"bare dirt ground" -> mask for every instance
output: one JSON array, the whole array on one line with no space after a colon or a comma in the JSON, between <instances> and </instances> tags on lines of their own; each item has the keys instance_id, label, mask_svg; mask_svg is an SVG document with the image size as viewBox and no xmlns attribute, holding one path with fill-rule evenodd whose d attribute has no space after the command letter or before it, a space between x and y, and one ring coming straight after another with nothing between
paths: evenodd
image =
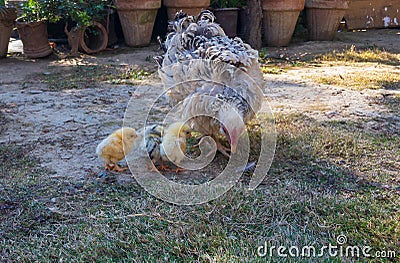
<instances>
[{"instance_id":1,"label":"bare dirt ground","mask_svg":"<svg viewBox=\"0 0 400 263\"><path fill-rule=\"evenodd\" d=\"M154 70L154 64L149 58L157 54L157 46L151 46L147 48L109 51L93 56L84 55L77 59L59 59L54 56L49 58L34 60L28 60L16 55L0 61L0 111L4 114L0 115L1 128L0 143L11 143L32 147L32 154L40 159L43 166L54 172L52 176L69 176L80 178L103 171L102 162L95 156L95 149L98 143L113 130L121 126L126 106L131 97L129 93L136 90L135 84L117 83L107 80L85 84L85 88L64 88L54 89L50 87L48 79L56 76L55 83L71 77L71 70L85 77L84 67L103 65L115 65L120 66L137 65ZM365 63L358 66L331 65L316 67L294 67L279 74L265 74L266 84L264 89L266 98L265 107L271 106L274 113L302 113L321 121L330 120L350 120L357 121L364 120L366 128L379 130L383 126L388 127L390 132L399 133L400 118L386 106L378 103L380 98L400 94L399 90L380 89L374 90L368 89L358 90L317 83L310 77L323 74L346 76L348 72L364 74L375 71L387 71L400 73L400 66L371 63ZM306 54L317 54L348 48L352 45L362 48L383 48L393 53L400 53L400 30L379 30L375 31L339 33L336 42L313 42L297 43L285 48L267 48L266 52L272 57L280 58L284 57L291 58ZM160 82L156 76L146 80L147 84ZM146 116L147 112L138 111L138 115ZM129 171L125 174L129 177Z\"/></svg>"}]
</instances>

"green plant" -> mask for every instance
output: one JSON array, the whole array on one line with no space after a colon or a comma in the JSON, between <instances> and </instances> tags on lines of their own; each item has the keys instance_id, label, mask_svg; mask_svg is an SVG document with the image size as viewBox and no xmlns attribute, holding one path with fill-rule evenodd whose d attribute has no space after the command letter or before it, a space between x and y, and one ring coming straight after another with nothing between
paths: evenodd
<instances>
[{"instance_id":1,"label":"green plant","mask_svg":"<svg viewBox=\"0 0 400 263\"><path fill-rule=\"evenodd\" d=\"M23 16L18 19L21 21L28 22L37 21L45 19L51 22L56 22L61 19L71 19L78 27L83 26L88 26L93 19L100 19L107 14L106 10L111 6L111 0L91 0L87 1L79 0L29 0L23 4L22 8L24 12Z\"/></svg>"},{"instance_id":2,"label":"green plant","mask_svg":"<svg viewBox=\"0 0 400 263\"><path fill-rule=\"evenodd\" d=\"M69 0L65 1L59 1L60 3L58 7L59 11L64 14L64 18L69 18L76 23L77 27L85 26L89 26L92 20L96 20L103 19L107 14L107 9L111 7L111 0L91 0L87 1L79 0Z\"/></svg>"},{"instance_id":3,"label":"green plant","mask_svg":"<svg viewBox=\"0 0 400 263\"><path fill-rule=\"evenodd\" d=\"M33 22L43 20L47 20L50 22L57 22L61 17L57 11L56 13L58 2L53 0L28 0L22 4L23 15L17 19L18 21L25 22Z\"/></svg>"},{"instance_id":4,"label":"green plant","mask_svg":"<svg viewBox=\"0 0 400 263\"><path fill-rule=\"evenodd\" d=\"M211 6L214 8L232 8L234 7L239 8L245 5L246 5L246 1L242 0L211 0Z\"/></svg>"}]
</instances>

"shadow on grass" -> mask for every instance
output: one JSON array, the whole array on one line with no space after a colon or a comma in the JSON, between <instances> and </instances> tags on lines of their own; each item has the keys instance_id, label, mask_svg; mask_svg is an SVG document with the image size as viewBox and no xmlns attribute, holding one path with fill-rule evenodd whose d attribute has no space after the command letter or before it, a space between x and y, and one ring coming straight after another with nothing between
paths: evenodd
<instances>
[{"instance_id":1,"label":"shadow on grass","mask_svg":"<svg viewBox=\"0 0 400 263\"><path fill-rule=\"evenodd\" d=\"M0 104L0 133L7 131L7 124L10 120L7 116L3 111L6 107L1 101Z\"/></svg>"},{"instance_id":2,"label":"shadow on grass","mask_svg":"<svg viewBox=\"0 0 400 263\"><path fill-rule=\"evenodd\" d=\"M378 84L383 88L381 89L392 90L399 90L400 88L400 81L380 81Z\"/></svg>"},{"instance_id":3,"label":"shadow on grass","mask_svg":"<svg viewBox=\"0 0 400 263\"><path fill-rule=\"evenodd\" d=\"M400 95L386 95L382 97L374 100L379 104L382 104L386 106L390 111L391 112L396 113L396 115L399 115L400 113Z\"/></svg>"}]
</instances>

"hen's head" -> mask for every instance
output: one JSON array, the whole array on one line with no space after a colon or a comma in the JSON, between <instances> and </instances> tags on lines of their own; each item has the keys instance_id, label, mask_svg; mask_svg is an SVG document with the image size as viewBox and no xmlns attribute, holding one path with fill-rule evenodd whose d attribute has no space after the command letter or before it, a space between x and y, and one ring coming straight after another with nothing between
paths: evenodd
<instances>
[{"instance_id":1,"label":"hen's head","mask_svg":"<svg viewBox=\"0 0 400 263\"><path fill-rule=\"evenodd\" d=\"M220 116L218 116L220 123L220 131L226 138L230 144L231 146L231 152L234 153L236 152L238 143L240 136L244 133L245 129L245 125L243 123L243 118L241 113L237 112L232 109L228 109L230 110L221 110L218 115Z\"/></svg>"}]
</instances>

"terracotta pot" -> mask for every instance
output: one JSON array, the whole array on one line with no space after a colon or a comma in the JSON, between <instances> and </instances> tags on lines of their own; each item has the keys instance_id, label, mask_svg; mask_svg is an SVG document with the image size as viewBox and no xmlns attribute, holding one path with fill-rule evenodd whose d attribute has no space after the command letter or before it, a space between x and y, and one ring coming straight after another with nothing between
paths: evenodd
<instances>
[{"instance_id":1,"label":"terracotta pot","mask_svg":"<svg viewBox=\"0 0 400 263\"><path fill-rule=\"evenodd\" d=\"M271 46L286 46L290 43L297 21L300 11L304 9L305 0L284 0L280 1L270 0L263 0L262 3L263 15L264 37L264 41L266 45Z\"/></svg>"},{"instance_id":2,"label":"terracotta pot","mask_svg":"<svg viewBox=\"0 0 400 263\"><path fill-rule=\"evenodd\" d=\"M216 22L221 25L227 36L232 37L238 36L237 35L237 24L238 20L239 8L220 8L218 9L214 9L214 14L216 17Z\"/></svg>"},{"instance_id":3,"label":"terracotta pot","mask_svg":"<svg viewBox=\"0 0 400 263\"><path fill-rule=\"evenodd\" d=\"M161 7L161 0L115 0L115 5L118 12L126 44L129 46L148 46L150 43L155 20L157 14L157 10Z\"/></svg>"},{"instance_id":4,"label":"terracotta pot","mask_svg":"<svg viewBox=\"0 0 400 263\"><path fill-rule=\"evenodd\" d=\"M306 0L306 6L307 24L309 35L309 40L318 41L330 41L334 39L337 31L339 27L340 22L344 16L346 11L349 7L349 0Z\"/></svg>"},{"instance_id":5,"label":"terracotta pot","mask_svg":"<svg viewBox=\"0 0 400 263\"><path fill-rule=\"evenodd\" d=\"M81 35L79 45L80 49L89 54L97 53L106 49L108 41L108 36L107 31L101 23L93 21L90 26L81 31Z\"/></svg>"},{"instance_id":6,"label":"terracotta pot","mask_svg":"<svg viewBox=\"0 0 400 263\"><path fill-rule=\"evenodd\" d=\"M197 1L185 0L163 0L163 4L167 7L168 18L169 20L173 20L175 16L175 14L181 10L185 12L186 14L196 16L203 10L207 9L210 5L210 0L201 0Z\"/></svg>"},{"instance_id":7,"label":"terracotta pot","mask_svg":"<svg viewBox=\"0 0 400 263\"><path fill-rule=\"evenodd\" d=\"M17 28L21 39L23 44L23 51L26 56L30 58L38 58L45 57L49 55L53 52L49 44L47 31L46 20L41 21L25 23L27 22L17 22Z\"/></svg>"},{"instance_id":8,"label":"terracotta pot","mask_svg":"<svg viewBox=\"0 0 400 263\"><path fill-rule=\"evenodd\" d=\"M17 16L16 9L12 8L6 8L4 13L0 11L0 58L6 57L8 49L8 45L10 40L11 32L14 25L14 22Z\"/></svg>"}]
</instances>

